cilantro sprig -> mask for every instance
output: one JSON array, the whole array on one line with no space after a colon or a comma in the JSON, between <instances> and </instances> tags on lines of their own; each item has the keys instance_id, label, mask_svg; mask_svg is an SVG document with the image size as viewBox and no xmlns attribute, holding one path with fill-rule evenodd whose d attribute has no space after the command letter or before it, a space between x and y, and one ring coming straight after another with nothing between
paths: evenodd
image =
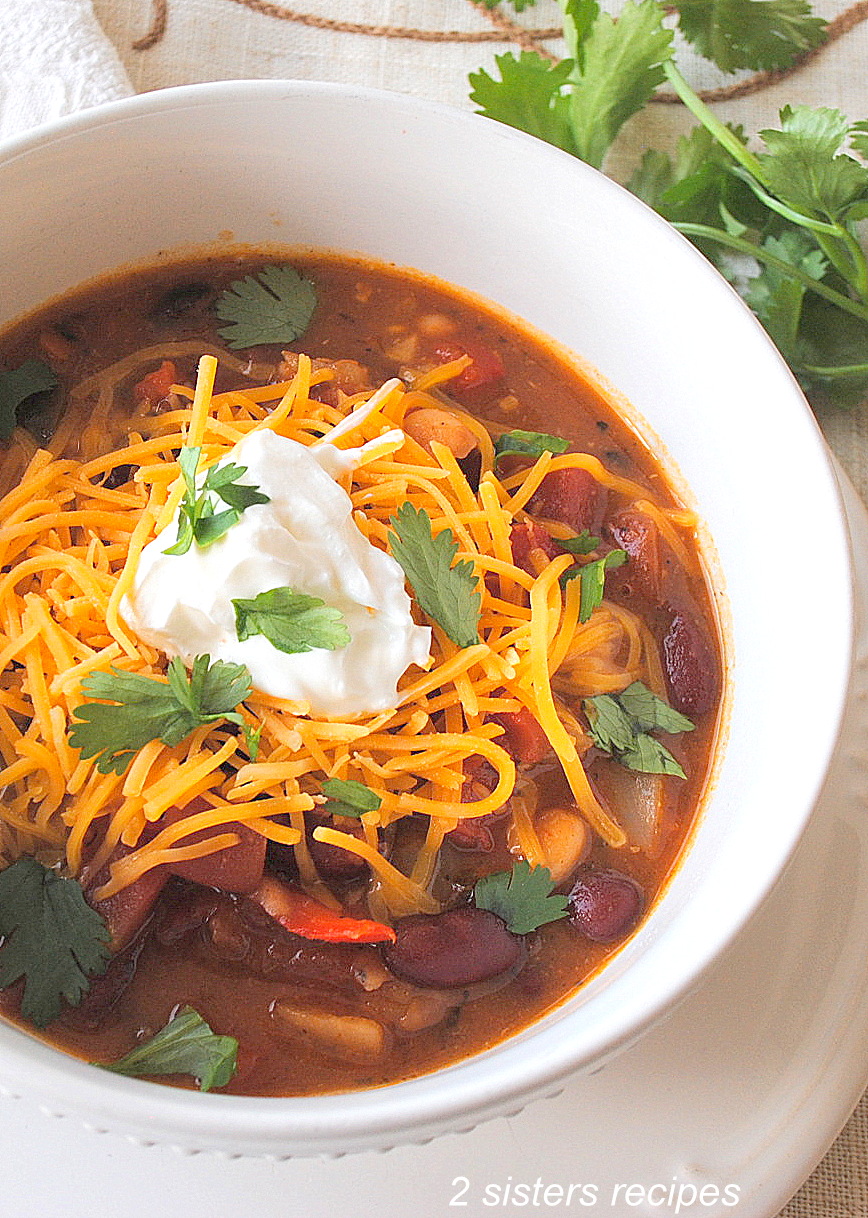
<instances>
[{"instance_id":1,"label":"cilantro sprig","mask_svg":"<svg viewBox=\"0 0 868 1218\"><path fill-rule=\"evenodd\" d=\"M379 810L382 802L382 798L364 784L354 780L344 780L333 778L324 781L321 786L323 794L327 797L324 809L327 813L340 816L357 818L368 812Z\"/></svg>"},{"instance_id":2,"label":"cilantro sprig","mask_svg":"<svg viewBox=\"0 0 868 1218\"><path fill-rule=\"evenodd\" d=\"M531 133L600 168L624 121L643 108L664 79L700 124L679 141L674 155L649 148L627 186L690 239L734 282L786 359L811 400L848 407L862 401L868 388L868 264L858 225L868 216L868 169L862 159L868 151L868 121L850 122L838 109L789 105L780 110L779 126L758 132L762 145L755 153L742 130L723 124L687 83L673 61L672 22L694 49L724 71L781 69L823 42L827 26L803 0L628 0L616 22L595 0L562 0L564 35L570 58L554 64L534 52L496 56L497 74L471 73L471 97L484 115ZM734 255L755 260L757 271L746 279L735 272Z\"/></svg>"},{"instance_id":3,"label":"cilantro sprig","mask_svg":"<svg viewBox=\"0 0 868 1218\"><path fill-rule=\"evenodd\" d=\"M104 972L110 959L109 934L104 919L86 903L81 887L75 879L63 877L26 855L0 873L0 988L6 988L23 977L25 981L21 1007L21 1014L40 1028L52 1022L60 1012L62 1000L74 1006L79 1003L89 988L91 978Z\"/></svg>"},{"instance_id":4,"label":"cilantro sprig","mask_svg":"<svg viewBox=\"0 0 868 1218\"><path fill-rule=\"evenodd\" d=\"M560 437L544 433L516 429L502 433L497 439L494 448L496 462L505 455L515 455L537 457L547 451L556 454L563 454L569 446L568 441Z\"/></svg>"},{"instance_id":5,"label":"cilantro sprig","mask_svg":"<svg viewBox=\"0 0 868 1218\"><path fill-rule=\"evenodd\" d=\"M580 580L580 596L579 619L582 623L587 622L596 608L602 603L605 590L605 577L608 570L622 566L629 559L625 550L613 549L602 556L587 563L568 568L560 578L563 585L577 578ZM568 540L565 547L570 550L570 540L578 547L588 545L592 541L599 543L600 539L588 537L583 533L580 537ZM590 552L585 549L576 547L572 552L581 554ZM558 545L565 544L559 540Z\"/></svg>"},{"instance_id":6,"label":"cilantro sprig","mask_svg":"<svg viewBox=\"0 0 868 1218\"><path fill-rule=\"evenodd\" d=\"M503 920L509 930L516 934L526 934L547 923L559 920L567 915L567 900L563 894L555 893L550 871L544 867L531 867L526 860L519 860L511 870L489 874L477 880L473 892L473 900L477 908L488 910Z\"/></svg>"},{"instance_id":7,"label":"cilantro sprig","mask_svg":"<svg viewBox=\"0 0 868 1218\"><path fill-rule=\"evenodd\" d=\"M416 509L411 503L404 503L390 521L393 531L390 537L391 553L401 566L423 611L440 625L451 640L460 648L471 646L479 641L478 626L481 607L481 597L471 561L465 560L453 563L459 547L450 529L444 529L433 537L431 518L424 509Z\"/></svg>"},{"instance_id":8,"label":"cilantro sprig","mask_svg":"<svg viewBox=\"0 0 868 1218\"><path fill-rule=\"evenodd\" d=\"M257 488L237 481L247 473L247 467L231 463L209 467L199 487L197 476L202 450L200 446L189 446L180 451L178 462L185 486L185 493L179 508L177 541L165 553L171 555L181 555L189 551L194 542L201 548L205 548L221 538L239 519L244 510L252 505L268 503L271 499ZM220 511L215 511L214 496L228 506Z\"/></svg>"},{"instance_id":9,"label":"cilantro sprig","mask_svg":"<svg viewBox=\"0 0 868 1218\"><path fill-rule=\"evenodd\" d=\"M6 441L11 437L17 423L17 410L26 400L34 395L54 388L58 383L58 379L48 364L39 359L28 359L15 369L7 370L0 370L0 440Z\"/></svg>"},{"instance_id":10,"label":"cilantro sprig","mask_svg":"<svg viewBox=\"0 0 868 1218\"><path fill-rule=\"evenodd\" d=\"M179 743L199 726L226 720L245 729L247 725L236 707L251 693L251 675L245 666L217 660L211 665L209 655L195 656L189 676L177 656L170 661L164 681L112 668L108 673L92 673L82 681L82 692L89 700L76 707L69 733L69 744L80 751L83 759L95 758L98 772L123 774L139 749L152 740L159 739L171 747Z\"/></svg>"},{"instance_id":11,"label":"cilantro sprig","mask_svg":"<svg viewBox=\"0 0 868 1218\"><path fill-rule=\"evenodd\" d=\"M269 343L290 343L301 337L308 328L317 303L314 285L302 276L290 265L268 265L256 274L234 282L218 297L214 308L219 319L232 323L218 331L232 349L239 349Z\"/></svg>"},{"instance_id":12,"label":"cilantro sprig","mask_svg":"<svg viewBox=\"0 0 868 1218\"><path fill-rule=\"evenodd\" d=\"M669 750L650 732L660 731L670 734L680 734L695 729L692 721L666 703L641 682L635 681L619 694L605 694L583 699L583 705L592 738L597 747L613 756L625 767L639 772L686 777L684 770Z\"/></svg>"},{"instance_id":13,"label":"cilantro sprig","mask_svg":"<svg viewBox=\"0 0 868 1218\"><path fill-rule=\"evenodd\" d=\"M323 600L282 586L262 592L253 598L232 598L236 616L236 629L238 640L243 641L255 635L263 635L277 649L288 654L305 653L315 649L335 650L349 644L351 636L340 610L327 606Z\"/></svg>"},{"instance_id":14,"label":"cilantro sprig","mask_svg":"<svg viewBox=\"0 0 868 1218\"><path fill-rule=\"evenodd\" d=\"M234 1075L236 1069L238 1042L234 1037L215 1034L209 1025L193 1007L185 1006L156 1034L113 1063L99 1063L104 1069L130 1077L183 1074L193 1077L203 1092L226 1085Z\"/></svg>"}]
</instances>

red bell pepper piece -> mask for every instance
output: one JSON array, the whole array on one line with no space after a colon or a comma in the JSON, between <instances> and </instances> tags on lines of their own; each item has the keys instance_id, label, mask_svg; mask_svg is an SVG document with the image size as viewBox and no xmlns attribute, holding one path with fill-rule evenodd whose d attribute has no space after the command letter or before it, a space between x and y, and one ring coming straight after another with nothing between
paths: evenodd
<instances>
[{"instance_id":1,"label":"red bell pepper piece","mask_svg":"<svg viewBox=\"0 0 868 1218\"><path fill-rule=\"evenodd\" d=\"M312 898L268 875L251 896L266 912L290 932L305 938L327 942L366 943L395 942L396 934L392 928L372 920L355 918L334 911Z\"/></svg>"}]
</instances>

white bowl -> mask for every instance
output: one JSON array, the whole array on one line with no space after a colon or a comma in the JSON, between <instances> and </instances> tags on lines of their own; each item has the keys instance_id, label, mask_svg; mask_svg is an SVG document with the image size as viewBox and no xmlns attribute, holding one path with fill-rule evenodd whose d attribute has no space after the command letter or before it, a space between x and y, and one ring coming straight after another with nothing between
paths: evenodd
<instances>
[{"instance_id":1,"label":"white bowl","mask_svg":"<svg viewBox=\"0 0 868 1218\"><path fill-rule=\"evenodd\" d=\"M553 1092L570 1071L596 1069L673 1006L741 928L780 875L811 813L830 765L850 695L855 634L850 545L836 478L816 424L782 360L730 288L688 243L621 188L564 153L491 121L396 95L332 85L261 81L221 83L146 94L53 124L0 149L0 323L100 272L171 248L218 240L228 229L238 242L282 242L346 250L421 269L495 300L579 353L624 394L656 433L694 496L712 542L722 611L730 619L731 723L714 790L691 847L651 918L599 976L557 1011L493 1050L419 1080L345 1096L275 1099L203 1095L109 1075L66 1056L13 1028L0 1025L0 1080L7 1093L35 1098L46 1108L142 1140L237 1154L337 1154L424 1139L518 1109L530 1099Z\"/></svg>"}]
</instances>

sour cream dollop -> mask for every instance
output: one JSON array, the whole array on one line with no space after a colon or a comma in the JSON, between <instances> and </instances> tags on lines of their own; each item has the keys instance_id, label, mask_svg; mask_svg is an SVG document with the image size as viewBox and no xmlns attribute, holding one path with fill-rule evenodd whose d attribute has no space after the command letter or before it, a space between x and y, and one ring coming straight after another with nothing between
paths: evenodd
<instances>
[{"instance_id":1,"label":"sour cream dollop","mask_svg":"<svg viewBox=\"0 0 868 1218\"><path fill-rule=\"evenodd\" d=\"M197 654L248 666L255 690L307 705L311 714L329 717L354 717L395 707L398 680L411 664L426 665L432 632L413 623L402 569L392 557L369 543L353 521L351 499L331 476L354 463L351 453L324 442L310 448L265 429L249 433L224 459L248 468L240 482L258 487L271 501L249 507L222 538L204 550L194 543L185 555L164 554L177 538L177 517L143 550L131 592L122 603L122 615L141 639L190 665ZM342 613L351 641L341 648L286 655L261 634L238 641L232 598L252 598L279 586L314 596Z\"/></svg>"}]
</instances>

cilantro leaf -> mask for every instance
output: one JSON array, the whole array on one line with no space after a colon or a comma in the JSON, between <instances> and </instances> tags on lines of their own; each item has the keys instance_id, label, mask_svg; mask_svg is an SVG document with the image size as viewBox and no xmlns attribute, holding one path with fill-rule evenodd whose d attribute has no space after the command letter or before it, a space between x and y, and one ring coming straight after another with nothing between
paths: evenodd
<instances>
[{"instance_id":1,"label":"cilantro leaf","mask_svg":"<svg viewBox=\"0 0 868 1218\"><path fill-rule=\"evenodd\" d=\"M807 289L804 283L787 274L775 265L765 265L749 282L745 291L745 298L784 356L794 367L800 360L800 331ZM763 241L763 247L784 262L797 268L815 280L822 280L828 271L828 261L809 234L801 230L792 228L784 230L779 237L771 235Z\"/></svg>"},{"instance_id":2,"label":"cilantro leaf","mask_svg":"<svg viewBox=\"0 0 868 1218\"><path fill-rule=\"evenodd\" d=\"M572 538L560 538L556 539L558 546L565 551L578 555L587 555L593 552L600 546L602 539L592 535L588 529L584 529L582 533Z\"/></svg>"},{"instance_id":3,"label":"cilantro leaf","mask_svg":"<svg viewBox=\"0 0 868 1218\"><path fill-rule=\"evenodd\" d=\"M694 723L656 695L641 682L636 681L619 694L605 694L583 699L583 707L587 716L590 734L597 747L613 756L626 768L645 773L672 775L685 778L684 770L666 747L649 733L655 730L673 734L694 730Z\"/></svg>"},{"instance_id":4,"label":"cilantro leaf","mask_svg":"<svg viewBox=\"0 0 868 1218\"><path fill-rule=\"evenodd\" d=\"M459 548L450 529L444 529L434 538L430 518L424 510L405 502L389 522L394 530L390 539L391 552L404 571L422 610L439 624L451 640L461 648L471 646L479 641L478 626L481 602L472 562L465 560L452 565Z\"/></svg>"},{"instance_id":5,"label":"cilantro leaf","mask_svg":"<svg viewBox=\"0 0 868 1218\"><path fill-rule=\"evenodd\" d=\"M660 730L673 735L694 730L692 721L655 694L641 682L635 681L617 696L620 705L642 731Z\"/></svg>"},{"instance_id":6,"label":"cilantro leaf","mask_svg":"<svg viewBox=\"0 0 868 1218\"><path fill-rule=\"evenodd\" d=\"M235 1073L238 1043L234 1037L214 1034L207 1022L191 1006L185 1006L152 1038L136 1047L114 1063L100 1063L104 1069L130 1077L153 1075L185 1074L195 1078L202 1092L226 1085Z\"/></svg>"},{"instance_id":7,"label":"cilantro leaf","mask_svg":"<svg viewBox=\"0 0 868 1218\"><path fill-rule=\"evenodd\" d=\"M238 479L247 473L247 467L232 463L212 466L206 473L200 490L197 484L197 473L202 451L200 446L189 446L180 451L178 463L185 486L185 494L178 508L178 534L174 545L163 551L170 555L180 555L188 552L194 542L203 549L221 538L240 518L243 511L252 505L270 502L270 498L254 486L238 483ZM224 511L216 512L212 494L230 506Z\"/></svg>"},{"instance_id":8,"label":"cilantro leaf","mask_svg":"<svg viewBox=\"0 0 868 1218\"><path fill-rule=\"evenodd\" d=\"M330 814L349 817L359 817L365 813L378 810L382 802L381 798L364 784L353 780L342 780L333 778L322 782L322 792L328 797L323 809Z\"/></svg>"},{"instance_id":9,"label":"cilantro leaf","mask_svg":"<svg viewBox=\"0 0 868 1218\"><path fill-rule=\"evenodd\" d=\"M631 747L618 755L619 762L627 768L638 772L669 775L686 778L684 770L671 753L659 740L647 733L641 731L635 737Z\"/></svg>"},{"instance_id":10,"label":"cilantro leaf","mask_svg":"<svg viewBox=\"0 0 868 1218\"><path fill-rule=\"evenodd\" d=\"M599 168L611 144L627 119L643 108L665 76L662 66L672 55L672 33L662 25L663 9L655 0L628 0L616 21L609 13L600 12L583 42L583 64L570 94L569 121L576 154L594 167Z\"/></svg>"},{"instance_id":11,"label":"cilantro leaf","mask_svg":"<svg viewBox=\"0 0 868 1218\"><path fill-rule=\"evenodd\" d=\"M290 265L269 265L258 273L233 282L216 300L215 310L219 319L233 323L218 331L232 349L238 349L269 343L288 343L300 338L308 328L316 305L316 293L313 284L302 276Z\"/></svg>"},{"instance_id":12,"label":"cilantro leaf","mask_svg":"<svg viewBox=\"0 0 868 1218\"><path fill-rule=\"evenodd\" d=\"M506 455L516 455L538 457L545 452L560 454L565 453L569 445L567 440L548 434L517 429L501 434L494 443L495 461Z\"/></svg>"},{"instance_id":13,"label":"cilantro leaf","mask_svg":"<svg viewBox=\"0 0 868 1218\"><path fill-rule=\"evenodd\" d=\"M844 220L856 205L868 202L868 169L847 153L841 151L849 133L849 121L838 111L827 107L787 106L780 113L781 129L765 129L760 132L767 149L758 156L768 189L780 200L806 215L836 221Z\"/></svg>"},{"instance_id":14,"label":"cilantro leaf","mask_svg":"<svg viewBox=\"0 0 868 1218\"><path fill-rule=\"evenodd\" d=\"M472 90L469 98L479 106L479 112L485 116L540 138L568 152L576 154L575 144L572 138L568 116L569 102L561 90L570 77L573 66L572 61L564 60L554 65L534 51L524 51L518 56L508 52L494 57L501 79L495 79L484 70L468 75Z\"/></svg>"},{"instance_id":15,"label":"cilantro leaf","mask_svg":"<svg viewBox=\"0 0 868 1218\"><path fill-rule=\"evenodd\" d=\"M625 550L613 549L600 558L583 565L570 568L561 576L562 585L576 578L581 580L579 620L583 623L589 620L592 613L602 603L605 589L605 575L607 570L622 566L629 558Z\"/></svg>"},{"instance_id":16,"label":"cilantro leaf","mask_svg":"<svg viewBox=\"0 0 868 1218\"><path fill-rule=\"evenodd\" d=\"M285 586L265 591L250 599L238 598L232 600L236 616L236 630L239 641L261 634L279 651L289 654L305 653L315 649L335 650L348 644L351 637L340 610L327 606L320 598L296 592Z\"/></svg>"},{"instance_id":17,"label":"cilantro leaf","mask_svg":"<svg viewBox=\"0 0 868 1218\"><path fill-rule=\"evenodd\" d=\"M588 719L591 736L597 747L606 752L613 753L623 752L632 748L635 733L632 719L614 695L602 694L586 700L584 708Z\"/></svg>"},{"instance_id":18,"label":"cilantro leaf","mask_svg":"<svg viewBox=\"0 0 868 1218\"><path fill-rule=\"evenodd\" d=\"M35 394L54 388L59 382L52 369L43 361L36 359L28 359L14 370L0 371L0 440L6 441L11 437L17 423L16 412L22 403Z\"/></svg>"},{"instance_id":19,"label":"cilantro leaf","mask_svg":"<svg viewBox=\"0 0 868 1218\"><path fill-rule=\"evenodd\" d=\"M108 930L102 917L86 903L81 887L75 879L61 877L31 857L23 857L0 873L0 936L4 937L0 951L0 988L5 988L22 977L26 978L20 1012L38 1027L44 1027L58 1016L62 999L76 1006L90 987L90 977L104 973L110 958Z\"/></svg>"},{"instance_id":20,"label":"cilantro leaf","mask_svg":"<svg viewBox=\"0 0 868 1218\"><path fill-rule=\"evenodd\" d=\"M473 899L477 908L488 910L503 920L510 931L516 934L526 934L547 923L559 920L567 915L567 899L563 894L555 893L550 871L544 867L530 867L526 860L519 860L511 870L490 874L479 879L474 886Z\"/></svg>"},{"instance_id":21,"label":"cilantro leaf","mask_svg":"<svg viewBox=\"0 0 868 1218\"><path fill-rule=\"evenodd\" d=\"M180 659L173 657L168 667L166 684L154 678L112 669L107 673L91 673L82 683L82 691L90 700L75 708L69 734L70 745L80 750L83 759L95 757L98 772L123 774L138 750L152 740L158 738L171 747L179 743L197 727L224 719L243 727L243 719L234 709L252 690L250 675L245 666L217 661L212 666L207 655L195 657L189 678Z\"/></svg>"},{"instance_id":22,"label":"cilantro leaf","mask_svg":"<svg viewBox=\"0 0 868 1218\"><path fill-rule=\"evenodd\" d=\"M807 0L676 0L680 30L702 55L711 60L726 73L739 69L772 70L787 67L797 55L820 45L825 40L825 21L811 15L811 7Z\"/></svg>"}]
</instances>

